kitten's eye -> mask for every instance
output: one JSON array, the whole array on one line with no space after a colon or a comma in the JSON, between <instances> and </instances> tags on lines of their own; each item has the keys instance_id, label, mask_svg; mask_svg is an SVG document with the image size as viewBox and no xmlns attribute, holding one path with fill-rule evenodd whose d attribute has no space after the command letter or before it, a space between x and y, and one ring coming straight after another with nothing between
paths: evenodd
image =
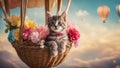
<instances>
[{"instance_id":1,"label":"kitten's eye","mask_svg":"<svg viewBox=\"0 0 120 68\"><path fill-rule=\"evenodd\" d=\"M53 24L54 26L54 22L50 22L52 27Z\"/></svg>"},{"instance_id":2,"label":"kitten's eye","mask_svg":"<svg viewBox=\"0 0 120 68\"><path fill-rule=\"evenodd\" d=\"M59 25L61 25L61 22L58 22Z\"/></svg>"}]
</instances>

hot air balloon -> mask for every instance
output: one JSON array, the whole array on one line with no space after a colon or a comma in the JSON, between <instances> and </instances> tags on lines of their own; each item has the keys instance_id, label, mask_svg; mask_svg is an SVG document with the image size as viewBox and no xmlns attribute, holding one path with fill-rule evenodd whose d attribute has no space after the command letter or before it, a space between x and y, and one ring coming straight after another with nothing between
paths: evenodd
<instances>
[{"instance_id":1,"label":"hot air balloon","mask_svg":"<svg viewBox=\"0 0 120 68\"><path fill-rule=\"evenodd\" d=\"M2 6L0 6L2 9L5 15L5 19L9 18L10 16L10 9L13 9L17 7L20 7L21 16L19 17L21 17L20 21L21 23L19 31L20 29L19 37L20 35L20 37L18 41L15 41L11 43L15 49L18 55L24 63L25 62L28 66L29 64L30 68L48 68L56 66L60 64L65 58L69 52L72 46L72 42L68 42L66 49L66 51L62 54L60 54L54 57L51 57L49 54L49 49L46 45L42 50L40 47L41 46L37 46L38 44L37 45L30 42L23 42L25 41L21 38L22 36L23 29L24 25L26 10L26 8L34 8L43 6L45 3L45 14L46 20L45 18L46 22L45 22L46 24L45 25L49 24L47 22L48 19L47 18L48 14L47 16L47 11L51 11L54 6L56 3L56 1L58 1L58 9L59 7L58 13L61 9L61 6L62 0L4 0L0 0L0 5ZM68 3L64 12L63 11L63 15L67 16L66 15L66 13L67 13L70 6L71 0L68 0ZM31 45L33 46L30 46Z\"/></svg>"},{"instance_id":2,"label":"hot air balloon","mask_svg":"<svg viewBox=\"0 0 120 68\"><path fill-rule=\"evenodd\" d=\"M120 17L120 5L119 3L116 7L116 11L119 17Z\"/></svg>"},{"instance_id":3,"label":"hot air balloon","mask_svg":"<svg viewBox=\"0 0 120 68\"><path fill-rule=\"evenodd\" d=\"M116 12L120 18L120 5L119 3L116 7ZM120 23L120 19L119 18L118 23Z\"/></svg>"},{"instance_id":4,"label":"hot air balloon","mask_svg":"<svg viewBox=\"0 0 120 68\"><path fill-rule=\"evenodd\" d=\"M99 9L97 10L98 14L101 18L104 24L110 12L110 8L108 6L104 5L101 6L97 8Z\"/></svg>"}]
</instances>

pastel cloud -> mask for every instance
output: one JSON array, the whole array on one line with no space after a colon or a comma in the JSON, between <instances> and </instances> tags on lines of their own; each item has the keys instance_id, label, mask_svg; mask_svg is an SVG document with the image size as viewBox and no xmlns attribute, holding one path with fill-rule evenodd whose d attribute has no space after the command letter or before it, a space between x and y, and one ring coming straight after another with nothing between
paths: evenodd
<instances>
[{"instance_id":1,"label":"pastel cloud","mask_svg":"<svg viewBox=\"0 0 120 68\"><path fill-rule=\"evenodd\" d=\"M8 41L7 40L7 34L0 34L0 42Z\"/></svg>"},{"instance_id":2,"label":"pastel cloud","mask_svg":"<svg viewBox=\"0 0 120 68\"><path fill-rule=\"evenodd\" d=\"M120 59L119 56L113 56L113 57L105 57L101 59L95 59L96 60L84 61L79 59L73 59L73 61L74 63L70 65L71 66L80 68L80 67L88 67L88 68L111 68L111 67L115 67L117 65ZM113 59L116 63L113 62ZM120 64L120 63L119 64ZM68 65L69 66L69 65Z\"/></svg>"},{"instance_id":3,"label":"pastel cloud","mask_svg":"<svg viewBox=\"0 0 120 68\"><path fill-rule=\"evenodd\" d=\"M85 10L78 10L76 13L77 16L85 16L89 15L89 12Z\"/></svg>"},{"instance_id":4,"label":"pastel cloud","mask_svg":"<svg viewBox=\"0 0 120 68\"><path fill-rule=\"evenodd\" d=\"M29 67L25 65L18 57L7 51L0 51L0 62L1 60L0 64L0 68L27 68Z\"/></svg>"}]
</instances>

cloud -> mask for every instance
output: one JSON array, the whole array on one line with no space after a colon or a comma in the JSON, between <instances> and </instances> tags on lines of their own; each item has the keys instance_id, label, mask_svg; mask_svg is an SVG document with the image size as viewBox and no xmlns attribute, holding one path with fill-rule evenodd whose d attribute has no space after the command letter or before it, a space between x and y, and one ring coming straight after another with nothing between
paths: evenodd
<instances>
[{"instance_id":1,"label":"cloud","mask_svg":"<svg viewBox=\"0 0 120 68\"><path fill-rule=\"evenodd\" d=\"M0 58L0 62L1 60L0 64L0 68L14 68L14 66L7 61L3 59Z\"/></svg>"},{"instance_id":2,"label":"cloud","mask_svg":"<svg viewBox=\"0 0 120 68\"><path fill-rule=\"evenodd\" d=\"M118 23L120 23L120 19L119 18Z\"/></svg>"},{"instance_id":3,"label":"cloud","mask_svg":"<svg viewBox=\"0 0 120 68\"><path fill-rule=\"evenodd\" d=\"M13 55L14 54L7 52L9 51L0 51L0 62L1 60L0 64L0 68L28 68L28 66L23 63L18 57Z\"/></svg>"},{"instance_id":4,"label":"cloud","mask_svg":"<svg viewBox=\"0 0 120 68\"><path fill-rule=\"evenodd\" d=\"M79 16L85 16L89 15L88 11L84 10L80 10L76 12L76 15Z\"/></svg>"},{"instance_id":5,"label":"cloud","mask_svg":"<svg viewBox=\"0 0 120 68\"><path fill-rule=\"evenodd\" d=\"M71 61L67 62L65 62L61 65L56 68L114 68L119 65L120 65L120 61L119 63L120 59L119 56L107 56L109 57L97 58L92 60L88 60L84 61L86 60L82 60L79 58L72 58ZM72 63L71 64L71 62L72 62Z\"/></svg>"},{"instance_id":6,"label":"cloud","mask_svg":"<svg viewBox=\"0 0 120 68\"><path fill-rule=\"evenodd\" d=\"M10 43L9 41L8 43L7 36L7 35L2 34L4 35L0 34L0 68L30 68L28 66L23 63L17 55L16 51L15 50L11 44Z\"/></svg>"},{"instance_id":7,"label":"cloud","mask_svg":"<svg viewBox=\"0 0 120 68\"><path fill-rule=\"evenodd\" d=\"M0 34L0 42L8 41L7 40L7 34Z\"/></svg>"}]
</instances>

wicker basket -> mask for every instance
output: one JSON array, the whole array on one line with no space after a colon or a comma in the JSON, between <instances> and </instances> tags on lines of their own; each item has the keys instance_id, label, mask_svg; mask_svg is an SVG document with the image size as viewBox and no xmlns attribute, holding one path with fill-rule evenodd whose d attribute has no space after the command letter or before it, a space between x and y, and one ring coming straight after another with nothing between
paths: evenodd
<instances>
[{"instance_id":1,"label":"wicker basket","mask_svg":"<svg viewBox=\"0 0 120 68\"><path fill-rule=\"evenodd\" d=\"M68 43L67 48L65 53L61 54L59 54L55 57L51 57L49 51L48 47L46 45L45 48L40 48L40 46L30 46L18 43L17 44L16 42L12 44L15 49L16 50L18 55L21 59L22 61L26 63L26 64L32 68L48 68L56 66L63 62L63 61L69 52L72 46L72 43Z\"/></svg>"}]
</instances>

